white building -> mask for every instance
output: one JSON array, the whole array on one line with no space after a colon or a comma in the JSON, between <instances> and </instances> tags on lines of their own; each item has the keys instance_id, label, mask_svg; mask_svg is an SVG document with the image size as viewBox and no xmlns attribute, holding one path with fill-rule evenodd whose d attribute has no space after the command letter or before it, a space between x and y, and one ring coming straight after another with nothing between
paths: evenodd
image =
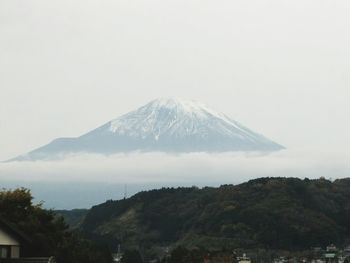
<instances>
[{"instance_id":1,"label":"white building","mask_svg":"<svg viewBox=\"0 0 350 263\"><path fill-rule=\"evenodd\" d=\"M33 258L23 257L22 253L23 247L30 245L31 241L28 237L11 224L0 218L0 263L54 263L55 261L53 257L37 257Z\"/></svg>"},{"instance_id":2,"label":"white building","mask_svg":"<svg viewBox=\"0 0 350 263\"><path fill-rule=\"evenodd\" d=\"M19 258L20 256L20 251L21 243L25 242L28 238L14 227L12 225L1 219L0 220L0 258Z\"/></svg>"}]
</instances>

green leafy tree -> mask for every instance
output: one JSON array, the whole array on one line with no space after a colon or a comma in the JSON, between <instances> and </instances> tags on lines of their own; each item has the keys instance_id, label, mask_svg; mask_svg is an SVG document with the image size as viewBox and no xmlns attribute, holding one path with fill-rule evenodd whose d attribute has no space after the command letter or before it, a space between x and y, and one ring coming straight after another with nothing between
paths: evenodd
<instances>
[{"instance_id":1,"label":"green leafy tree","mask_svg":"<svg viewBox=\"0 0 350 263\"><path fill-rule=\"evenodd\" d=\"M140 252L137 250L126 250L124 254L121 261L124 263L143 263L143 261Z\"/></svg>"},{"instance_id":2,"label":"green leafy tree","mask_svg":"<svg viewBox=\"0 0 350 263\"><path fill-rule=\"evenodd\" d=\"M86 240L69 230L68 226L61 217L56 216L53 211L43 209L41 203L37 204L33 204L33 198L29 189L22 188L11 190L3 189L0 193L0 217L15 226L24 233L31 238L30 244L26 245L23 251L26 256L55 256L58 263L108 263L112 261L109 251L105 248L98 247L90 241Z\"/></svg>"}]
</instances>

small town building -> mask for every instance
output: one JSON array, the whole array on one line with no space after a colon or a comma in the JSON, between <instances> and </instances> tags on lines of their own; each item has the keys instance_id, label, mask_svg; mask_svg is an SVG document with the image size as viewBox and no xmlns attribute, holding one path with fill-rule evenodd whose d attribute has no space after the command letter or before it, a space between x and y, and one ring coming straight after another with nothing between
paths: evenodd
<instances>
[{"instance_id":1,"label":"small town building","mask_svg":"<svg viewBox=\"0 0 350 263\"><path fill-rule=\"evenodd\" d=\"M14 226L4 220L0 218L0 258L20 258L20 256L21 244L30 242L29 238L28 238Z\"/></svg>"},{"instance_id":2,"label":"small town building","mask_svg":"<svg viewBox=\"0 0 350 263\"><path fill-rule=\"evenodd\" d=\"M338 251L337 247L333 244L331 244L327 246L326 249L327 252L333 252L334 253Z\"/></svg>"},{"instance_id":3,"label":"small town building","mask_svg":"<svg viewBox=\"0 0 350 263\"><path fill-rule=\"evenodd\" d=\"M1 218L0 219L0 263L43 263L54 263L54 258L50 257L34 257L36 258L30 257L24 257L22 254L22 250L23 246L30 246L31 240L23 233L12 224Z\"/></svg>"},{"instance_id":4,"label":"small town building","mask_svg":"<svg viewBox=\"0 0 350 263\"><path fill-rule=\"evenodd\" d=\"M237 259L238 263L251 263L251 259L244 253L242 257L237 257Z\"/></svg>"}]
</instances>

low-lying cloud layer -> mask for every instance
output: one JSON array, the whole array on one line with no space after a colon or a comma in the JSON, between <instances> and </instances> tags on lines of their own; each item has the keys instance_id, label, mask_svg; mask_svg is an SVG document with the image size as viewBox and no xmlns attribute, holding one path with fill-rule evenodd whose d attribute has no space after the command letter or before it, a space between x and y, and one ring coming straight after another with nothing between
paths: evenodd
<instances>
[{"instance_id":1,"label":"low-lying cloud layer","mask_svg":"<svg viewBox=\"0 0 350 263\"><path fill-rule=\"evenodd\" d=\"M143 153L121 154L106 156L88 154L72 156L62 160L54 161L44 161L0 163L0 174L1 186L6 188L23 187L31 189L37 203L43 199L45 207L59 209L86 208L103 202L108 199L119 199L125 196L130 196L140 191L164 187L193 186L218 186L222 184L237 184L254 178L279 176L283 177L318 178L322 176L329 179L348 177L350 173L350 154L321 153L285 150L265 155L254 153L232 153L216 154L198 153L174 155L159 153Z\"/></svg>"},{"instance_id":2,"label":"low-lying cloud layer","mask_svg":"<svg viewBox=\"0 0 350 263\"><path fill-rule=\"evenodd\" d=\"M271 176L318 178L322 176L335 179L350 176L350 154L320 153L286 150L265 155L256 153L227 153L219 154L197 153L174 155L159 153L143 153L121 154L106 156L88 154L71 156L63 160L55 161L15 162L0 164L0 180L23 181L57 181L64 182L71 181L86 182L135 183L154 183L197 182L201 184L210 183L239 183L253 178Z\"/></svg>"}]
</instances>

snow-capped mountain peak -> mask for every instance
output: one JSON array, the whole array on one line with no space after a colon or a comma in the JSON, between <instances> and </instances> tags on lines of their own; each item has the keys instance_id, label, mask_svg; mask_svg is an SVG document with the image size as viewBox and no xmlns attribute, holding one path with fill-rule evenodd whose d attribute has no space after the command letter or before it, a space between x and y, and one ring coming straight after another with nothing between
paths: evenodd
<instances>
[{"instance_id":1,"label":"snow-capped mountain peak","mask_svg":"<svg viewBox=\"0 0 350 263\"><path fill-rule=\"evenodd\" d=\"M94 130L75 138L60 138L47 145L33 151L18 159L44 159L56 154L83 152L89 152L107 154L120 152L141 151L182 152L214 152L237 151L273 151L283 149L283 147L261 135L250 130L222 113L217 112L204 104L196 101L173 98L162 98L154 100L139 108L115 119Z\"/></svg>"},{"instance_id":2,"label":"snow-capped mountain peak","mask_svg":"<svg viewBox=\"0 0 350 263\"><path fill-rule=\"evenodd\" d=\"M235 126L238 130L240 128L236 123L232 121L224 115L213 110L201 103L189 100L182 100L174 98L163 98L155 100L136 110L111 121L109 129L111 132L123 135L128 135L132 137L147 138L154 137L155 140L159 140L159 136L166 136L170 135L178 137L183 137L197 134L205 138L210 127L205 127L211 122L215 121L217 124L220 120L223 124ZM211 129L215 129L215 122L214 125Z\"/></svg>"}]
</instances>

